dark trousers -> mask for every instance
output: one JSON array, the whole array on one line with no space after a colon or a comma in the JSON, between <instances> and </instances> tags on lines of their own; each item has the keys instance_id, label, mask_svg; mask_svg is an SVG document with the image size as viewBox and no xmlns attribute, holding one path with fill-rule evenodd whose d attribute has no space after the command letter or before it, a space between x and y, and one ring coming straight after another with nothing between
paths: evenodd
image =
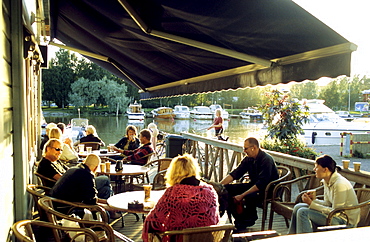
<instances>
[{"instance_id":1,"label":"dark trousers","mask_svg":"<svg viewBox=\"0 0 370 242\"><path fill-rule=\"evenodd\" d=\"M234 201L234 197L241 194L249 189L253 185L246 183L242 183L240 184L229 184L224 186L228 192L228 213L234 217L235 221L235 225L237 228L240 227L247 226L258 219L257 212L257 206L262 202L259 192L252 193L244 197L243 206L244 204L242 213L238 213L237 208Z\"/></svg>"}]
</instances>

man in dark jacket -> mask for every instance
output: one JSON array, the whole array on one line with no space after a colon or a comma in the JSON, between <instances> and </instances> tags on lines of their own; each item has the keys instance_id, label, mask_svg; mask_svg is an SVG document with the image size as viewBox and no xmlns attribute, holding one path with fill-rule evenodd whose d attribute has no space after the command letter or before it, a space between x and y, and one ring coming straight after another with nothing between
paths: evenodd
<instances>
[{"instance_id":1,"label":"man in dark jacket","mask_svg":"<svg viewBox=\"0 0 370 242\"><path fill-rule=\"evenodd\" d=\"M229 205L228 207L235 220L236 229L239 231L246 229L246 227L253 226L258 217L256 207L260 204L263 199L265 187L272 181L278 179L278 173L276 165L272 157L260 149L258 140L251 137L245 140L244 145L244 151L247 155L241 162L238 167L234 170L221 181L221 184L225 185L229 195ZM249 183L230 184L232 181L237 180L244 176L248 172L249 179ZM243 208L242 212L236 208L239 203Z\"/></svg>"}]
</instances>

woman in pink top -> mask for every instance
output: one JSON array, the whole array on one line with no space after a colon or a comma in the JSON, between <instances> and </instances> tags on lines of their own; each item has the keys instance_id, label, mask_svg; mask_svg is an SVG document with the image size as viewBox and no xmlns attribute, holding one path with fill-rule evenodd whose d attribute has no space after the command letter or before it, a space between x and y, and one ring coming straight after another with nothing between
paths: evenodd
<instances>
[{"instance_id":1,"label":"woman in pink top","mask_svg":"<svg viewBox=\"0 0 370 242\"><path fill-rule=\"evenodd\" d=\"M151 238L157 233L161 233L165 231L178 230L189 228L214 225L219 222L218 201L217 195L213 187L199 180L199 168L192 156L185 154L186 155L174 157L166 173L166 182L168 186L164 194L145 219L142 236L143 242L152 241ZM163 237L161 241L170 241L169 237Z\"/></svg>"},{"instance_id":2,"label":"woman in pink top","mask_svg":"<svg viewBox=\"0 0 370 242\"><path fill-rule=\"evenodd\" d=\"M221 135L223 131L223 118L221 116L221 109L216 109L215 112L215 116L216 116L213 123L208 129L209 130L213 128L215 129L215 135L217 136L218 140L227 141L229 137L223 138Z\"/></svg>"}]
</instances>

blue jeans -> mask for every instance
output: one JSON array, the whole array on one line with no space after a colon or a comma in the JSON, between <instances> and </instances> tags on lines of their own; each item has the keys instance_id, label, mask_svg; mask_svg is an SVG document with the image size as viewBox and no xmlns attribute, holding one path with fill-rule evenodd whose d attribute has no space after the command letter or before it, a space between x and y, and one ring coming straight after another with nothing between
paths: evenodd
<instances>
[{"instance_id":1,"label":"blue jeans","mask_svg":"<svg viewBox=\"0 0 370 242\"><path fill-rule=\"evenodd\" d=\"M316 210L310 209L306 203L297 203L294 207L292 216L288 233L289 234L309 233L313 231L314 226L325 226L326 224L327 215L324 214ZM332 225L339 225L346 224L346 221L344 219L337 217L333 217L332 221Z\"/></svg>"},{"instance_id":2,"label":"blue jeans","mask_svg":"<svg viewBox=\"0 0 370 242\"><path fill-rule=\"evenodd\" d=\"M106 176L102 175L104 176L98 176L95 178L96 188L98 192L98 198L104 199L108 199L109 197L113 195L113 191L110 183L110 179Z\"/></svg>"}]
</instances>

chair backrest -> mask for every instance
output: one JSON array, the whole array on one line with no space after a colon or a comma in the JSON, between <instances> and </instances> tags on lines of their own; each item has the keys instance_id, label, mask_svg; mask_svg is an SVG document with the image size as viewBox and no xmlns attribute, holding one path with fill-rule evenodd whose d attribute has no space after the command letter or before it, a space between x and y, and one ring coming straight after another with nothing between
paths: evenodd
<instances>
[{"instance_id":1,"label":"chair backrest","mask_svg":"<svg viewBox=\"0 0 370 242\"><path fill-rule=\"evenodd\" d=\"M49 188L54 186L56 182L56 180L51 178L49 178L37 172L35 172L35 174L42 185L42 186L49 187Z\"/></svg>"},{"instance_id":2,"label":"chair backrest","mask_svg":"<svg viewBox=\"0 0 370 242\"><path fill-rule=\"evenodd\" d=\"M360 220L357 226L360 227L366 226L370 226L370 188L357 188L355 189L357 196L359 205L360 204L364 203L364 206L361 206L360 209Z\"/></svg>"},{"instance_id":3,"label":"chair backrest","mask_svg":"<svg viewBox=\"0 0 370 242\"><path fill-rule=\"evenodd\" d=\"M43 209L41 209L38 203L38 201L39 199L48 195L51 189L51 188L45 186L32 184L28 184L26 187L27 192L30 193L33 198L35 205L36 208L41 219L42 219L46 218L46 214L45 214Z\"/></svg>"},{"instance_id":4,"label":"chair backrest","mask_svg":"<svg viewBox=\"0 0 370 242\"><path fill-rule=\"evenodd\" d=\"M181 235L182 237L182 241L185 242L193 242L197 241L208 242L224 242L229 241L230 234L233 229L234 229L234 225L230 224L226 224L224 225L215 225L200 227L183 229L183 230L168 231L164 232L164 236L177 236Z\"/></svg>"},{"instance_id":5,"label":"chair backrest","mask_svg":"<svg viewBox=\"0 0 370 242\"><path fill-rule=\"evenodd\" d=\"M172 158L161 158L163 159L158 159L150 162L145 165L147 167L149 167L153 165L157 165L157 173L154 175L153 182L152 186L153 185L152 189L155 190L161 190L166 188L165 180L164 177L169 166L172 160Z\"/></svg>"},{"instance_id":6,"label":"chair backrest","mask_svg":"<svg viewBox=\"0 0 370 242\"><path fill-rule=\"evenodd\" d=\"M92 147L92 150L100 150L100 145L102 145L98 142L83 142L79 144L84 144L84 149L86 152L86 147Z\"/></svg>"},{"instance_id":7,"label":"chair backrest","mask_svg":"<svg viewBox=\"0 0 370 242\"><path fill-rule=\"evenodd\" d=\"M36 237L32 227L37 226L39 230L42 228L49 228L58 230L59 232L64 231L68 233L71 239L68 241L77 241L75 240L81 241L80 239L84 238L88 239L85 241L99 242L99 238L97 236L94 231L88 228L70 227L65 227L58 225L54 225L50 223L42 221L32 220L23 220L17 222L13 224L12 229L14 235L19 241L26 242L34 242L42 240L46 241L47 238L41 236L46 234L38 232L39 236ZM62 238L61 233L58 233L58 237L54 238L56 242L62 242Z\"/></svg>"},{"instance_id":8,"label":"chair backrest","mask_svg":"<svg viewBox=\"0 0 370 242\"><path fill-rule=\"evenodd\" d=\"M114 241L114 232L112 227L108 223L108 218L106 213L104 209L97 205L90 205L79 203L75 203L62 200L50 197L44 197L38 200L41 209L42 209L46 212L46 216L49 222L55 225L59 224L58 223L58 219L63 219L79 223L81 227L100 228L100 230L104 230L105 234L109 241ZM93 212L98 212L102 219L102 221L90 220L86 220L75 217L70 216L70 213L76 209L87 209ZM53 229L54 237L57 237L58 230ZM58 208L58 212L54 207L55 204ZM62 212L67 211L66 214ZM63 208L62 210L59 208Z\"/></svg>"},{"instance_id":9,"label":"chair backrest","mask_svg":"<svg viewBox=\"0 0 370 242\"><path fill-rule=\"evenodd\" d=\"M285 166L277 166L278 174L279 174L279 178L275 180L270 182L266 187L265 192L265 200L267 199L271 199L272 193L275 186L281 182L285 181L290 180L291 176L291 172L289 168Z\"/></svg>"}]
</instances>

